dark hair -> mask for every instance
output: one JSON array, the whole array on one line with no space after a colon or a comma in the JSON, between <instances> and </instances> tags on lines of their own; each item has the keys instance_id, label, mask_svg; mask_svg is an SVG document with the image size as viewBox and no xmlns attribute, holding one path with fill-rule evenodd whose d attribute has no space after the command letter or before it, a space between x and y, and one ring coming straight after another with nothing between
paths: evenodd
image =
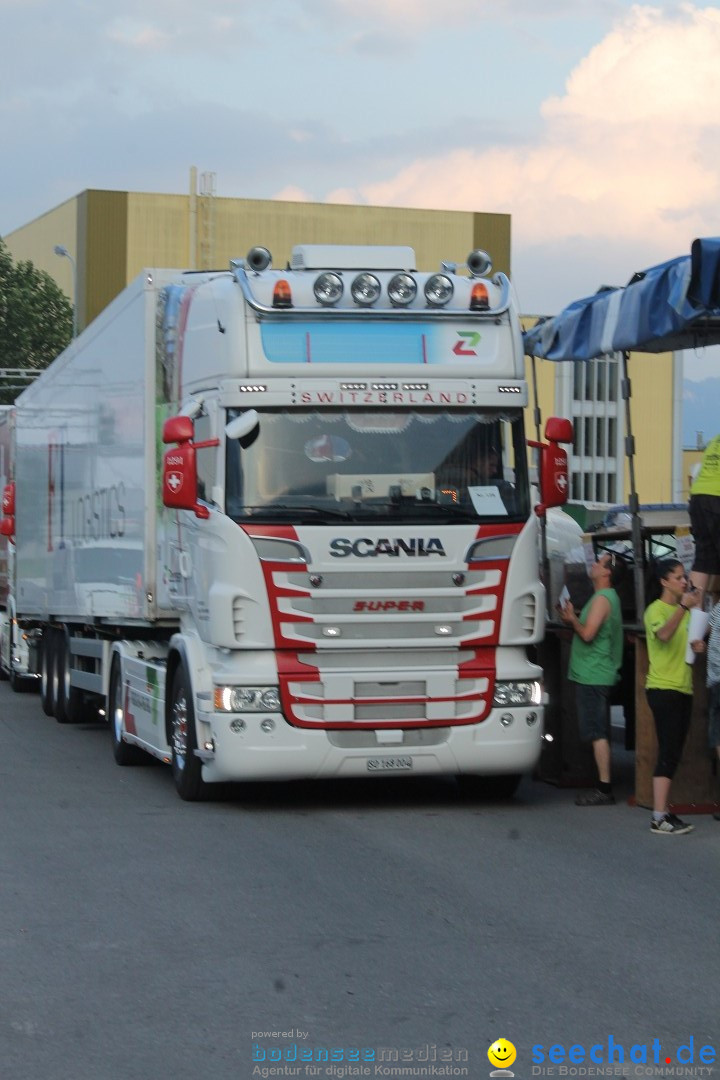
<instances>
[{"instance_id":1,"label":"dark hair","mask_svg":"<svg viewBox=\"0 0 720 1080\"><path fill-rule=\"evenodd\" d=\"M669 576L677 566L683 566L680 560L672 558L667 558L662 560L657 561L654 566L654 572L658 582L661 582Z\"/></svg>"},{"instance_id":2,"label":"dark hair","mask_svg":"<svg viewBox=\"0 0 720 1080\"><path fill-rule=\"evenodd\" d=\"M648 604L661 597L663 589L662 583L678 566L683 567L681 561L675 558L668 558L655 561L650 565L650 578L646 592L646 599Z\"/></svg>"}]
</instances>

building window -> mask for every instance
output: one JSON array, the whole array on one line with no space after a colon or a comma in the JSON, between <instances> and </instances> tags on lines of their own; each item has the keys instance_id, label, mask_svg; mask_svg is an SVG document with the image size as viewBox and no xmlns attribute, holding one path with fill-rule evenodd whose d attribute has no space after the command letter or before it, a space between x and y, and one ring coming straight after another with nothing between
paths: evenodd
<instances>
[{"instance_id":1,"label":"building window","mask_svg":"<svg viewBox=\"0 0 720 1080\"><path fill-rule=\"evenodd\" d=\"M624 462L621 443L623 427L621 414L618 408L619 367L616 357L606 357L573 364L571 380L567 375L561 377L565 400L561 405L562 414L571 416L574 426L574 443L570 462L571 482L571 500L592 503L611 504L623 499Z\"/></svg>"}]
</instances>

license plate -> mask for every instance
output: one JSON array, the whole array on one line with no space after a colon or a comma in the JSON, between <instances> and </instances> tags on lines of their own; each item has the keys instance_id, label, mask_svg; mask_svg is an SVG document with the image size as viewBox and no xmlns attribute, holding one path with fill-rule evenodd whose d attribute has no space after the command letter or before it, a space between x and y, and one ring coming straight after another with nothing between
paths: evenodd
<instances>
[{"instance_id":1,"label":"license plate","mask_svg":"<svg viewBox=\"0 0 720 1080\"><path fill-rule=\"evenodd\" d=\"M410 757L401 757L373 758L367 759L367 769L369 772L394 771L411 771L413 768L413 759Z\"/></svg>"}]
</instances>

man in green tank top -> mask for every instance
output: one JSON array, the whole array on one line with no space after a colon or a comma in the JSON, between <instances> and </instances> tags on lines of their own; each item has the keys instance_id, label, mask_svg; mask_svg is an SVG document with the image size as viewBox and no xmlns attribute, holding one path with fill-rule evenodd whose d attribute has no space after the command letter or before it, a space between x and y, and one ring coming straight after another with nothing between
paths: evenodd
<instances>
[{"instance_id":1,"label":"man in green tank top","mask_svg":"<svg viewBox=\"0 0 720 1080\"><path fill-rule=\"evenodd\" d=\"M599 780L595 790L578 795L575 804L581 806L602 806L615 804L611 783L610 704L611 691L619 677L623 652L623 634L621 607L616 588L626 572L623 557L616 552L602 552L588 571L594 592L577 617L570 600L560 610L560 617L573 631L568 678L576 683L576 706L581 740L591 743Z\"/></svg>"}]
</instances>

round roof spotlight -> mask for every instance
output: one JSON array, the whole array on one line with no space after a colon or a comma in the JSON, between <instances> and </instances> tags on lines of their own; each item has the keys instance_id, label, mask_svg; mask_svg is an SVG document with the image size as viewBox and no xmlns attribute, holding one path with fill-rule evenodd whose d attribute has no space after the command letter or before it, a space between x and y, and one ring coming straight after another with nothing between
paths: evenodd
<instances>
[{"instance_id":1,"label":"round roof spotlight","mask_svg":"<svg viewBox=\"0 0 720 1080\"><path fill-rule=\"evenodd\" d=\"M256 246L249 251L246 257L246 263L252 270L259 273L271 267L272 263L272 257L270 252L266 247Z\"/></svg>"},{"instance_id":2,"label":"round roof spotlight","mask_svg":"<svg viewBox=\"0 0 720 1080\"><path fill-rule=\"evenodd\" d=\"M405 306L410 304L414 300L417 293L417 284L414 278L409 274L402 272L394 275L388 283L388 296L391 302L395 306Z\"/></svg>"},{"instance_id":3,"label":"round roof spotlight","mask_svg":"<svg viewBox=\"0 0 720 1080\"><path fill-rule=\"evenodd\" d=\"M424 294L428 304L434 307L444 306L451 298L453 294L454 288L453 284L449 277L443 274L434 274L426 282L424 289Z\"/></svg>"},{"instance_id":4,"label":"round roof spotlight","mask_svg":"<svg viewBox=\"0 0 720 1080\"><path fill-rule=\"evenodd\" d=\"M472 277L478 277L486 275L492 270L492 262L488 253L481 249L476 249L468 255L466 265Z\"/></svg>"},{"instance_id":5,"label":"round roof spotlight","mask_svg":"<svg viewBox=\"0 0 720 1080\"><path fill-rule=\"evenodd\" d=\"M320 275L314 283L313 289L316 300L323 306L331 306L338 302L342 296L343 292L343 283L340 277L334 273L327 272Z\"/></svg>"},{"instance_id":6,"label":"round roof spotlight","mask_svg":"<svg viewBox=\"0 0 720 1080\"><path fill-rule=\"evenodd\" d=\"M376 302L380 295L381 291L381 287L380 282L376 276L370 273L365 272L356 276L351 285L351 293L354 300L358 305L365 306L369 306Z\"/></svg>"}]
</instances>

